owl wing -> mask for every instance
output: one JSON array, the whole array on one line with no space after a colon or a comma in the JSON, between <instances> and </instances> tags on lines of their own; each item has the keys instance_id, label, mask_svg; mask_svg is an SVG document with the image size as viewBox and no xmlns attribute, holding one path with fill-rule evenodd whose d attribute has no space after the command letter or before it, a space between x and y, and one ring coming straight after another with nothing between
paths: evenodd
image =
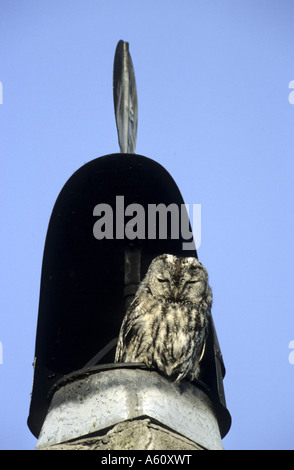
<instances>
[{"instance_id":1,"label":"owl wing","mask_svg":"<svg viewBox=\"0 0 294 470\"><path fill-rule=\"evenodd\" d=\"M186 332L187 347L183 353L177 372L178 374L176 380L178 382L187 377L189 380L193 380L199 377L200 373L200 363L203 357L205 352L208 329L207 328L208 326L207 311L205 311L204 320L204 324L198 324L193 328L189 328ZM198 311L197 315L200 313Z\"/></svg>"},{"instance_id":2,"label":"owl wing","mask_svg":"<svg viewBox=\"0 0 294 470\"><path fill-rule=\"evenodd\" d=\"M130 305L126 313L122 323L117 344L115 356L115 363L123 361L126 349L132 336L132 331L135 321L139 314L139 310L138 308L140 301L138 297L136 297Z\"/></svg>"}]
</instances>

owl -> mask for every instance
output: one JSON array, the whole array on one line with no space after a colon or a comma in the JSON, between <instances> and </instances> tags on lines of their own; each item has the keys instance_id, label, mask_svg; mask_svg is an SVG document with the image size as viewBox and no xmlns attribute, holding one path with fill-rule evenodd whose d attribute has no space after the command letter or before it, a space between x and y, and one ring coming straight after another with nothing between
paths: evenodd
<instances>
[{"instance_id":1,"label":"owl","mask_svg":"<svg viewBox=\"0 0 294 470\"><path fill-rule=\"evenodd\" d=\"M196 258L190 257L180 257L168 254L164 254L155 258L150 265L146 275L139 286L134 299L127 310L121 326L115 356L115 362L145 363L147 367L154 367L177 382L185 378L192 380L199 377L201 360L204 352L208 331L208 324L212 303L212 292L208 282L208 275L206 270Z\"/></svg>"}]
</instances>

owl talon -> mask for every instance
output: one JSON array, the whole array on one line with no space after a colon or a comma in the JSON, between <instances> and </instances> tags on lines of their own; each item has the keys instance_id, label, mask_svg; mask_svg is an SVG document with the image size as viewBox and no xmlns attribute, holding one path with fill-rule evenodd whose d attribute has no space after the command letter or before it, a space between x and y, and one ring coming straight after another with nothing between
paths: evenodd
<instances>
[{"instance_id":1,"label":"owl talon","mask_svg":"<svg viewBox=\"0 0 294 470\"><path fill-rule=\"evenodd\" d=\"M147 359L143 359L143 361L147 367L147 368L151 368L152 366L152 360Z\"/></svg>"}]
</instances>

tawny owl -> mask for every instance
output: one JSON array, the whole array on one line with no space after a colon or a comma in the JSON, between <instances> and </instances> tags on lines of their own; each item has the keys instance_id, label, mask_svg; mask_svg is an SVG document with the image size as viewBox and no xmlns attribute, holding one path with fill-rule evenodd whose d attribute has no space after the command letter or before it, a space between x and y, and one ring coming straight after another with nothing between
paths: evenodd
<instances>
[{"instance_id":1,"label":"tawny owl","mask_svg":"<svg viewBox=\"0 0 294 470\"><path fill-rule=\"evenodd\" d=\"M212 292L208 282L208 275L206 270L196 258L190 257L179 257L167 254L163 254L155 258L150 265L145 277L139 286L134 299L126 313L120 331L115 358L115 362L143 362L149 367L153 366L172 378L177 382L185 378L192 380L198 377L200 369L199 363L203 354L207 337L208 323L212 302Z\"/></svg>"}]
</instances>

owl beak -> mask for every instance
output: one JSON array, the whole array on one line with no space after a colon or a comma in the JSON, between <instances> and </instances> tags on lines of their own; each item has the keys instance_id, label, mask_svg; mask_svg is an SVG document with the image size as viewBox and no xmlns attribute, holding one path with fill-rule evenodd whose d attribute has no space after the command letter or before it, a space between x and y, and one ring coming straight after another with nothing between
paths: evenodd
<instances>
[{"instance_id":1,"label":"owl beak","mask_svg":"<svg viewBox=\"0 0 294 470\"><path fill-rule=\"evenodd\" d=\"M180 289L176 288L174 290L174 299L177 300L178 298L179 290Z\"/></svg>"}]
</instances>

